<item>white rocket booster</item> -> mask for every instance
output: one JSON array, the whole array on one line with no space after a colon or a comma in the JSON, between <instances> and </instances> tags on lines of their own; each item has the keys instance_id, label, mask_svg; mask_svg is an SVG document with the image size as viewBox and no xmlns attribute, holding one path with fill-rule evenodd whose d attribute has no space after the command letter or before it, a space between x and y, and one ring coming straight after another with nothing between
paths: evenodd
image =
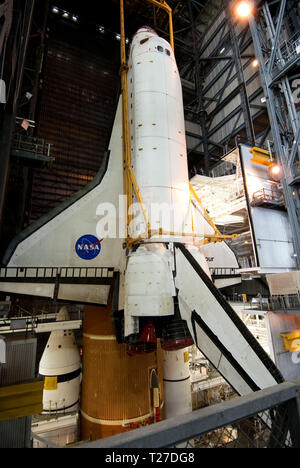
<instances>
[{"instance_id":1,"label":"white rocket booster","mask_svg":"<svg viewBox=\"0 0 300 468\"><path fill-rule=\"evenodd\" d=\"M58 285L58 299L106 305L111 284L100 276L98 282L91 284L85 278L84 284L80 284L81 270L92 270L108 268L118 274L119 281L115 281L114 320L116 324L124 320L124 326L120 327L121 340L129 344L131 352L150 351L153 347L153 335L160 337L163 349L174 350L187 347L193 341L238 393L246 394L282 381L282 377L272 362L211 281L203 248L198 243L214 233L200 206L191 204L189 186L181 83L173 51L168 43L148 27L142 27L134 37L130 49L127 75L131 160L131 167L140 196L134 190L132 216L128 231L135 240L127 250L124 245L126 235L121 225L126 218L124 198L122 147L121 102L118 108L109 147L110 155L107 166L94 184L40 221L31 225L11 243L4 258L8 267L71 267L78 272L77 285ZM147 226L143 210L136 216L135 207L141 208L140 198L151 227ZM223 241L217 250L220 256L223 246L228 259L228 247ZM236 260L232 252L231 263L223 266L238 267ZM30 294L30 286L26 284L26 294ZM36 288L32 288L32 294L36 294ZM5 282L5 291L10 290Z\"/></svg>"},{"instance_id":2,"label":"white rocket booster","mask_svg":"<svg viewBox=\"0 0 300 468\"><path fill-rule=\"evenodd\" d=\"M171 351L163 351L164 376L163 378L164 382L165 402L165 417L169 418L176 415L188 413L192 411L192 402L191 387L189 363L189 355L188 348L183 348L183 349Z\"/></svg>"}]
</instances>

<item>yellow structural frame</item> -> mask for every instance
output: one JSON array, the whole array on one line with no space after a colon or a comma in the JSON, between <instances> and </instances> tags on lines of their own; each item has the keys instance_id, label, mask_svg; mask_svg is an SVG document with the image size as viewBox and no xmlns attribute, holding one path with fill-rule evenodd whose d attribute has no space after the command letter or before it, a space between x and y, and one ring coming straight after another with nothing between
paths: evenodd
<instances>
[{"instance_id":1,"label":"yellow structural frame","mask_svg":"<svg viewBox=\"0 0 300 468\"><path fill-rule=\"evenodd\" d=\"M251 160L252 162L270 167L270 166L274 165L274 161L272 161L270 155L269 151L256 147L254 147L249 150L250 152L253 156Z\"/></svg>"},{"instance_id":2,"label":"yellow structural frame","mask_svg":"<svg viewBox=\"0 0 300 468\"><path fill-rule=\"evenodd\" d=\"M120 45L121 65L120 69L121 77L122 107L122 119L123 141L123 174L124 190L127 197L127 207L126 225L127 245L131 244L132 245L136 240L130 238L128 230L132 216L129 209L132 202L133 192L133 188L141 206L147 227L147 233L148 237L152 237L150 233L151 229L150 224L142 198L131 167L130 142L129 119L128 104L127 81L128 64L126 58L126 44L124 13L124 1L120 0ZM172 10L164 0L160 1L156 0L146 0L168 12L169 18L170 44L174 51L173 27L172 16Z\"/></svg>"},{"instance_id":3,"label":"yellow structural frame","mask_svg":"<svg viewBox=\"0 0 300 468\"><path fill-rule=\"evenodd\" d=\"M205 218L213 229L214 233L211 235L195 235L194 233L194 237L204 237L203 241L195 242L195 245L202 245L213 242L221 242L226 239L238 238L238 234L226 235L222 235L214 223L212 219L203 205L202 202L195 191L190 182L189 183L190 194L193 195L203 212Z\"/></svg>"},{"instance_id":4,"label":"yellow structural frame","mask_svg":"<svg viewBox=\"0 0 300 468\"><path fill-rule=\"evenodd\" d=\"M174 51L174 40L173 27L172 10L170 6L168 5L166 1L162 0L145 0L164 10L168 13L169 22L169 26L170 44L173 51Z\"/></svg>"},{"instance_id":5,"label":"yellow structural frame","mask_svg":"<svg viewBox=\"0 0 300 468\"><path fill-rule=\"evenodd\" d=\"M292 331L294 332L286 333L281 333L280 336L284 340L284 344L282 348L282 350L287 350L292 353L292 352L300 350L300 331L299 329L297 330Z\"/></svg>"}]
</instances>

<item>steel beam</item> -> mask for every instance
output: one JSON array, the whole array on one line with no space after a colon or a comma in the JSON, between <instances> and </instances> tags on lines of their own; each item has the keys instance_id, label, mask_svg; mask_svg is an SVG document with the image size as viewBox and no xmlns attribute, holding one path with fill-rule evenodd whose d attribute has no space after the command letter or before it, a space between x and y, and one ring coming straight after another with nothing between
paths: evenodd
<instances>
[{"instance_id":1,"label":"steel beam","mask_svg":"<svg viewBox=\"0 0 300 468\"><path fill-rule=\"evenodd\" d=\"M271 73L273 68L273 66L277 51L279 37L281 29L283 17L285 9L286 4L286 0L281 0L280 9L277 23L275 36L273 41L272 42L272 50L270 60L268 66L268 72Z\"/></svg>"},{"instance_id":2,"label":"steel beam","mask_svg":"<svg viewBox=\"0 0 300 468\"><path fill-rule=\"evenodd\" d=\"M5 200L8 177L13 132L15 127L15 121L17 113L17 102L22 81L24 69L26 51L28 43L34 5L35 0L28 0L24 7L22 1L14 2L14 8L15 8L10 36L10 47L7 55L13 57L13 48L18 49L17 66L14 75L10 76L8 100L3 120L3 125L1 130L0 145L0 228L3 221L2 219ZM22 23L22 31L19 31L20 25Z\"/></svg>"},{"instance_id":3,"label":"steel beam","mask_svg":"<svg viewBox=\"0 0 300 468\"><path fill-rule=\"evenodd\" d=\"M191 0L188 0L188 9L190 17L191 23L191 27L194 47L195 67L195 72L194 70L195 78L195 84L198 101L197 111L199 116L200 123L202 135L203 148L204 154L204 171L206 175L208 175L209 169L209 151L207 137L206 116L206 112L204 108L203 91L203 84L204 79L201 67L200 68L199 55L198 50L196 44L196 37L195 26L193 17L192 4Z\"/></svg>"},{"instance_id":4,"label":"steel beam","mask_svg":"<svg viewBox=\"0 0 300 468\"><path fill-rule=\"evenodd\" d=\"M255 20L253 16L251 16L249 23L256 55L260 65L259 68L263 91L266 98L266 102L276 155L278 161L282 167L283 171L282 182L289 219L293 237L293 241L298 269L300 266L300 229L295 202L293 198L292 191L287 182L290 175L290 169L287 164L287 158L286 156L287 148L284 148L279 129L278 119L276 105L276 98L273 90L270 86L272 79L271 75L266 67ZM271 36L273 32L269 23L268 28ZM270 23L270 18L266 14L266 18ZM266 7L264 4L264 12L267 13Z\"/></svg>"},{"instance_id":5,"label":"steel beam","mask_svg":"<svg viewBox=\"0 0 300 468\"><path fill-rule=\"evenodd\" d=\"M249 101L247 93L245 80L241 61L239 45L237 39L235 32L235 27L233 22L230 16L230 12L226 11L228 18L230 31L232 43L233 55L235 63L237 76L240 89L241 106L243 114L245 125L246 132L248 141L254 146L255 144L255 133L253 125Z\"/></svg>"}]
</instances>

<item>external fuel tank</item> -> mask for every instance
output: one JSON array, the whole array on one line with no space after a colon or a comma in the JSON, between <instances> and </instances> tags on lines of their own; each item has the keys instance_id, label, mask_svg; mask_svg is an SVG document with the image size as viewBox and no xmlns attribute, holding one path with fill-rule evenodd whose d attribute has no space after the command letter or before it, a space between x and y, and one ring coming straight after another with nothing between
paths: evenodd
<instances>
[{"instance_id":1,"label":"external fuel tank","mask_svg":"<svg viewBox=\"0 0 300 468\"><path fill-rule=\"evenodd\" d=\"M111 315L111 300L108 306L86 306L84 310L83 331L83 373L81 403L81 438L93 440L110 436L152 423L162 418L163 402L162 365L161 349L158 347L156 351L149 353L131 356L126 353L126 344L118 344L113 327ZM153 380L158 381L158 389L153 387ZM153 373L157 374L157 379L153 379ZM157 396L159 392L159 403Z\"/></svg>"}]
</instances>

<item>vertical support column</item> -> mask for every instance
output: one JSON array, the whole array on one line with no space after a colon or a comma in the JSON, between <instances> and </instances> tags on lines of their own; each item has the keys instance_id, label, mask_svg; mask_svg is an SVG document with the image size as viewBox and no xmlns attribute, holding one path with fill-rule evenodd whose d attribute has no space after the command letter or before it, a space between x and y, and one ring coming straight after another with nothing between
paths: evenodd
<instances>
[{"instance_id":1,"label":"vertical support column","mask_svg":"<svg viewBox=\"0 0 300 468\"><path fill-rule=\"evenodd\" d=\"M267 3L263 5L263 9L264 15L266 22L268 31L272 44L272 51L270 61L268 68L268 72L272 77L272 72L274 61L277 54L283 67L284 61L282 54L278 45L278 40L284 14L285 2L282 2L281 6L278 20L276 30L273 22L269 7ZM286 76L284 75L281 80L281 84L287 107L291 125L294 136L297 130L298 117L295 106L293 100L290 86L289 82Z\"/></svg>"},{"instance_id":2,"label":"vertical support column","mask_svg":"<svg viewBox=\"0 0 300 468\"><path fill-rule=\"evenodd\" d=\"M123 176L125 193L127 197L126 218L126 235L128 238L128 228L130 221L129 214L129 208L132 202L132 185L129 174L129 170L131 165L130 144L129 118L128 107L127 75L128 67L126 59L126 47L124 12L124 1L120 0L120 31L121 35L120 46L120 53L121 65L120 69L121 75L122 108L122 123L123 145Z\"/></svg>"},{"instance_id":3,"label":"vertical support column","mask_svg":"<svg viewBox=\"0 0 300 468\"><path fill-rule=\"evenodd\" d=\"M5 199L8 176L10 159L10 155L13 133L15 126L15 122L17 110L17 102L22 81L27 47L31 26L35 0L26 1L25 8L23 5L24 2L20 0L19 2L14 2L14 8L15 8L8 46L7 56L12 55L12 50L16 47L18 52L16 73L9 77L11 93L8 97L3 120L0 136L0 228L2 223L3 211ZM20 24L23 24L21 33L19 35L19 30ZM17 44L21 37L21 41L19 49Z\"/></svg>"},{"instance_id":4,"label":"vertical support column","mask_svg":"<svg viewBox=\"0 0 300 468\"><path fill-rule=\"evenodd\" d=\"M243 71L243 67L241 59L239 45L237 37L235 31L235 26L227 9L226 11L232 44L233 55L237 76L238 81L240 88L241 107L242 109L247 137L248 142L255 147L255 133L252 120L249 101L248 98L245 80Z\"/></svg>"},{"instance_id":5,"label":"vertical support column","mask_svg":"<svg viewBox=\"0 0 300 468\"><path fill-rule=\"evenodd\" d=\"M300 448L300 396L298 393L298 396L289 402L288 409L289 416L290 422L289 430L290 432L292 443L293 448Z\"/></svg>"},{"instance_id":6,"label":"vertical support column","mask_svg":"<svg viewBox=\"0 0 300 468\"><path fill-rule=\"evenodd\" d=\"M286 141L283 143L281 134L279 128L279 122L277 117L276 98L275 94L271 85L272 81L272 77L265 64L256 23L252 15L249 20L249 24L252 36L256 56L259 61L260 76L265 97L274 144L274 148L277 156L278 161L282 167L282 184L284 192L287 210L292 233L298 269L300 266L300 228L295 201L293 197L293 190L288 184L288 179L290 176L290 169L287 156L288 150L286 146ZM272 38L272 31L269 31L270 34Z\"/></svg>"},{"instance_id":7,"label":"vertical support column","mask_svg":"<svg viewBox=\"0 0 300 468\"><path fill-rule=\"evenodd\" d=\"M198 104L197 107L197 115L199 118L202 134L202 140L204 156L204 171L206 175L208 175L209 169L209 159L208 138L208 134L206 124L206 112L204 108L203 91L203 84L204 78L203 69L200 65L199 54L197 46L196 36L196 32L193 13L191 0L188 0L188 7L191 24L191 28L193 40L193 47L195 63L195 86Z\"/></svg>"}]
</instances>

